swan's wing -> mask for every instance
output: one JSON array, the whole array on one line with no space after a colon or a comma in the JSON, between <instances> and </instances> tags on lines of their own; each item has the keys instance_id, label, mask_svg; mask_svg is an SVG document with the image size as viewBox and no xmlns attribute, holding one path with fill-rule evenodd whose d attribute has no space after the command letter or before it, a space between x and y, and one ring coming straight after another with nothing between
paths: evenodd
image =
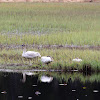
<instances>
[{"instance_id":1,"label":"swan's wing","mask_svg":"<svg viewBox=\"0 0 100 100\"><path fill-rule=\"evenodd\" d=\"M49 57L41 57L41 61L44 63L46 63L51 62L51 58Z\"/></svg>"},{"instance_id":2,"label":"swan's wing","mask_svg":"<svg viewBox=\"0 0 100 100\"><path fill-rule=\"evenodd\" d=\"M25 54L29 56L36 56L37 52L31 51L27 51Z\"/></svg>"}]
</instances>

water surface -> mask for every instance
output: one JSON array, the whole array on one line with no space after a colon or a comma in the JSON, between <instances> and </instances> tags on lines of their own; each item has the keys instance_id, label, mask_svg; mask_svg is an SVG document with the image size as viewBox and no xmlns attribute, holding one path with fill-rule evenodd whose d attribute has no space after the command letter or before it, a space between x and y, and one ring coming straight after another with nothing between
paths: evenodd
<instances>
[{"instance_id":1,"label":"water surface","mask_svg":"<svg viewBox=\"0 0 100 100\"><path fill-rule=\"evenodd\" d=\"M27 73L14 73L0 72L0 100L100 100L100 81L99 74L89 75L80 74L76 73L67 73L49 72L42 72L38 73L31 75ZM45 80L41 79L44 78L41 76L45 76Z\"/></svg>"}]
</instances>

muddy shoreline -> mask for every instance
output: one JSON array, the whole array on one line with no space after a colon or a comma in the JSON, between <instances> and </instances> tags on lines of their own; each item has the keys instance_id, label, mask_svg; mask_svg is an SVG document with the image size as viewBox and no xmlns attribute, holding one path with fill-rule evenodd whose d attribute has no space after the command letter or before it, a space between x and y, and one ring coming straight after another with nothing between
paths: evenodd
<instances>
[{"instance_id":1,"label":"muddy shoreline","mask_svg":"<svg viewBox=\"0 0 100 100\"><path fill-rule=\"evenodd\" d=\"M51 2L65 2L63 3L70 2L99 2L99 0L0 0L0 2L42 2L46 3Z\"/></svg>"},{"instance_id":2,"label":"muddy shoreline","mask_svg":"<svg viewBox=\"0 0 100 100\"><path fill-rule=\"evenodd\" d=\"M0 71L5 72L21 72L25 71L32 72L37 72L35 71L39 72L37 71L43 72L47 72L45 71L50 72L80 72L85 73L89 73L93 72L91 73L96 72L100 72L99 68L97 71L97 69L95 70L91 68L92 67L87 65L89 64L84 64L86 65L82 67L84 68L79 69L75 68L74 69L71 65L70 68L67 68L67 67L63 69L61 67L60 69L58 65L58 68L53 68L55 69L51 68L46 68L32 67L30 65L18 64L2 64L4 65L0 65Z\"/></svg>"},{"instance_id":3,"label":"muddy shoreline","mask_svg":"<svg viewBox=\"0 0 100 100\"><path fill-rule=\"evenodd\" d=\"M56 48L59 49L63 48L70 49L76 49L83 50L87 49L94 50L100 50L100 46L84 45L85 46L73 45L38 45L32 44L34 45L26 45L26 48L32 48L43 49L41 48L50 49ZM9 45L5 44L7 45L0 45L0 49L2 50L3 49L21 49L22 47L22 45Z\"/></svg>"},{"instance_id":4,"label":"muddy shoreline","mask_svg":"<svg viewBox=\"0 0 100 100\"><path fill-rule=\"evenodd\" d=\"M95 72L100 72L100 68L99 70L98 66L99 68L98 64L96 68L92 67L93 66L89 63L84 63L84 66L83 67L78 69L78 68L72 66L68 67L70 66L66 66L62 68L60 64L57 64L59 65L55 67L57 68L49 67L51 68L45 67L41 67L41 65L37 64L38 65L33 65L31 66L26 63L20 63L22 62L18 63L13 63L11 60L11 62L7 64L8 63L2 64L0 64L0 71L9 71L9 70L14 72L19 71L17 72L22 71L58 71L63 72L61 71L66 72L72 72L76 71L81 72L93 72L97 71ZM87 45L85 46L69 45L38 45L32 44L34 45L26 45L27 50L29 48L33 49L36 48L40 50L45 49L43 48L48 49L60 49L62 50L63 48L70 49L87 50L85 49L89 50L88 49L96 51L94 50L96 50L100 51L100 46L91 46ZM16 49L14 50L18 49L16 50L20 49L18 50L22 49L22 45L0 45L0 50L3 51L5 49L11 51L9 50ZM20 57L19 55L18 57ZM7 59L6 57L5 59Z\"/></svg>"}]
</instances>

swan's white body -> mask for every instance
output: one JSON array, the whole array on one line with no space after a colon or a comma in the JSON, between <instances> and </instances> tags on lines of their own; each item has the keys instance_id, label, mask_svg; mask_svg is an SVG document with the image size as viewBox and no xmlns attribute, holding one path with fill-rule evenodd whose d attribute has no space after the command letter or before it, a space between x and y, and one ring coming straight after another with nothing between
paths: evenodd
<instances>
[{"instance_id":1,"label":"swan's white body","mask_svg":"<svg viewBox=\"0 0 100 100\"><path fill-rule=\"evenodd\" d=\"M71 61L77 62L81 62L82 60L83 59L76 58Z\"/></svg>"},{"instance_id":2,"label":"swan's white body","mask_svg":"<svg viewBox=\"0 0 100 100\"><path fill-rule=\"evenodd\" d=\"M42 57L41 58L41 62L47 64L53 61L53 58L52 57L44 56Z\"/></svg>"},{"instance_id":3,"label":"swan's white body","mask_svg":"<svg viewBox=\"0 0 100 100\"><path fill-rule=\"evenodd\" d=\"M53 77L43 76L41 76L41 82L47 83L45 82L50 83L53 79Z\"/></svg>"},{"instance_id":4,"label":"swan's white body","mask_svg":"<svg viewBox=\"0 0 100 100\"><path fill-rule=\"evenodd\" d=\"M29 58L41 57L40 53L39 52L31 51L27 51L26 53L26 49L24 49L22 55L22 57Z\"/></svg>"}]
</instances>

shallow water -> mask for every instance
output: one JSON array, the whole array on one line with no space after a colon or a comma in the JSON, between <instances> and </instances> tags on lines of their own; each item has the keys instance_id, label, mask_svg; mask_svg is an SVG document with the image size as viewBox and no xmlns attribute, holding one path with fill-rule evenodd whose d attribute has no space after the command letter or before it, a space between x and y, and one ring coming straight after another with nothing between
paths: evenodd
<instances>
[{"instance_id":1,"label":"shallow water","mask_svg":"<svg viewBox=\"0 0 100 100\"><path fill-rule=\"evenodd\" d=\"M77 73L73 75L74 74L68 73L66 75L66 73L50 72L30 73L22 72L24 73L14 73L0 72L0 100L100 100L100 83L99 78L97 78L99 74L95 74L93 80L92 78L90 82L91 75L86 75L82 74L82 77L80 73L79 76ZM76 74L76 78L75 76Z\"/></svg>"}]
</instances>

